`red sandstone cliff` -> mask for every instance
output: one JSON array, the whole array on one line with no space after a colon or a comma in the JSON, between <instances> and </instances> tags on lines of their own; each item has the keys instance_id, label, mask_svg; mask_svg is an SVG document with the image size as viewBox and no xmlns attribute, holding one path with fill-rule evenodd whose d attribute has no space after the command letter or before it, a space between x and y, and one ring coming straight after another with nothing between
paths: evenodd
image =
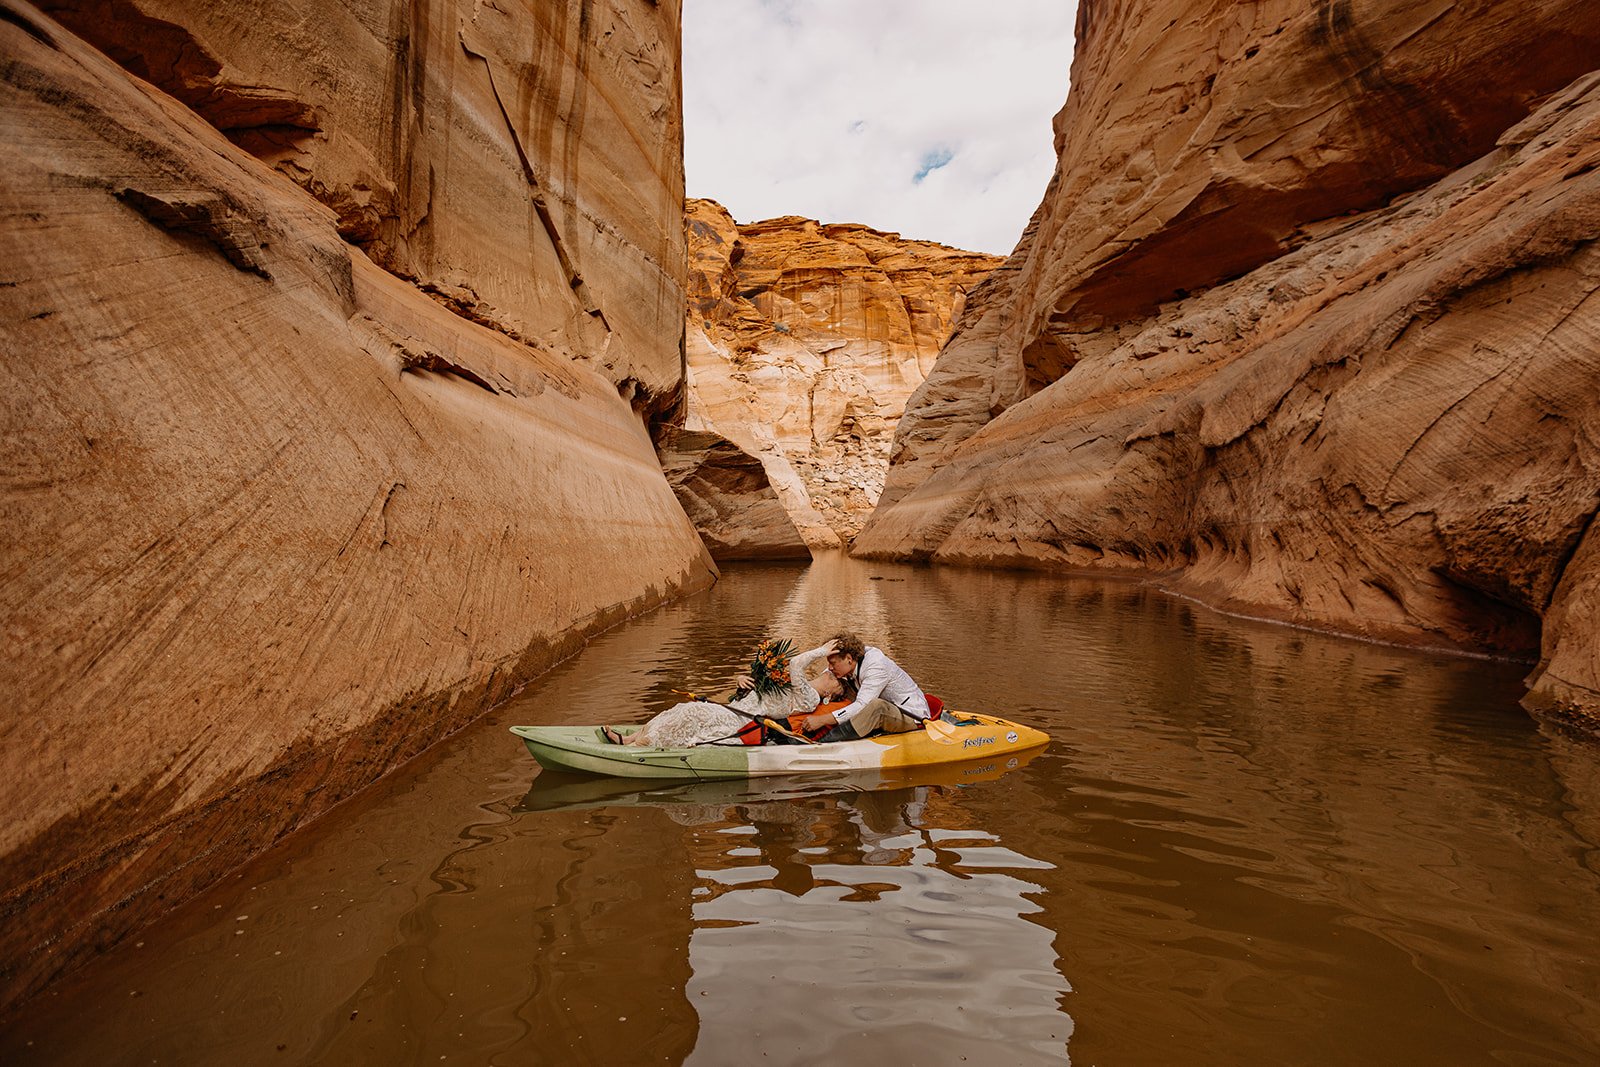
<instances>
[{"instance_id":1,"label":"red sandstone cliff","mask_svg":"<svg viewBox=\"0 0 1600 1067\"><path fill-rule=\"evenodd\" d=\"M1057 120L1058 170L1017 251L978 291L899 427L883 503L856 543L861 554L1004 565L1079 567L1161 575L1170 585L1233 609L1371 637L1540 657L1530 702L1600 715L1600 544L1592 523L1600 496L1600 262L1600 84L1600 8L1574 0L1539 5L1369 2L1165 4L1083 0L1071 96Z\"/></svg>"},{"instance_id":2,"label":"red sandstone cliff","mask_svg":"<svg viewBox=\"0 0 1600 1067\"><path fill-rule=\"evenodd\" d=\"M856 534L881 492L893 430L907 399L924 378L969 290L1001 260L852 225L787 217L741 226L713 200L691 200L687 204L689 425L715 430L761 459L786 508L814 547L834 547Z\"/></svg>"},{"instance_id":3,"label":"red sandstone cliff","mask_svg":"<svg viewBox=\"0 0 1600 1067\"><path fill-rule=\"evenodd\" d=\"M647 406L659 407L682 383L676 344L663 345L660 297L682 288L683 235L660 221L681 211L682 190L679 4L670 0L592 0L581 5L539 3L473 4L444 0L325 3L312 0L44 0L42 7L133 72L188 106L233 141L308 191L334 212L337 231L381 267L416 283L469 318L599 370Z\"/></svg>"},{"instance_id":4,"label":"red sandstone cliff","mask_svg":"<svg viewBox=\"0 0 1600 1067\"><path fill-rule=\"evenodd\" d=\"M624 0L568 5L206 3L129 0L49 6L111 53L121 67L35 8L0 0L0 316L5 344L3 526L0 794L9 817L0 833L0 1001L16 998L467 722L609 622L711 581L715 570L660 471L643 415L680 395L683 281L676 2Z\"/></svg>"}]
</instances>

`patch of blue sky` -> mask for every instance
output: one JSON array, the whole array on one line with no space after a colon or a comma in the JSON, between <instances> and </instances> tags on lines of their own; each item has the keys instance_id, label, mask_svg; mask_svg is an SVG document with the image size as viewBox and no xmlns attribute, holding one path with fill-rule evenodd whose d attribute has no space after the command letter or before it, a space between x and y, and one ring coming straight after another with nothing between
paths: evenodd
<instances>
[{"instance_id":1,"label":"patch of blue sky","mask_svg":"<svg viewBox=\"0 0 1600 1067\"><path fill-rule=\"evenodd\" d=\"M932 172L949 164L955 157L955 152L950 148L943 146L937 146L926 151L921 158L918 168L913 177L913 182L919 184Z\"/></svg>"}]
</instances>

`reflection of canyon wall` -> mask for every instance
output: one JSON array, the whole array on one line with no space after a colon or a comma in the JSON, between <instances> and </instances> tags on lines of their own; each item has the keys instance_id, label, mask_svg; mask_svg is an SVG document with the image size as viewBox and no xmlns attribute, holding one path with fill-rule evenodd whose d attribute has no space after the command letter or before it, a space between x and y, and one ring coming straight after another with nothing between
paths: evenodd
<instances>
[{"instance_id":1,"label":"reflection of canyon wall","mask_svg":"<svg viewBox=\"0 0 1600 1067\"><path fill-rule=\"evenodd\" d=\"M2 795L10 818L0 836L0 1001L20 995L471 719L604 624L712 579L711 563L660 472L643 417L681 396L682 266L676 2L618 0L579 5L203 3L126 0L49 5L124 65L120 67L26 4L0 0L3 221L0 236L0 300L5 336L7 473L0 490L5 539Z\"/></svg>"},{"instance_id":2,"label":"reflection of canyon wall","mask_svg":"<svg viewBox=\"0 0 1600 1067\"><path fill-rule=\"evenodd\" d=\"M1381 638L1527 654L1544 652L1532 682L1537 700L1600 711L1600 550L1591 524L1600 494L1600 148L1600 9L1579 0L1537 5L1416 5L1394 1L1181 5L1083 0L1070 101L1057 118L1058 170L1017 251L970 299L952 337L899 427L884 503L857 541L864 555L1166 573L1177 587L1240 610Z\"/></svg>"},{"instance_id":3,"label":"reflection of canyon wall","mask_svg":"<svg viewBox=\"0 0 1600 1067\"><path fill-rule=\"evenodd\" d=\"M645 1040L673 1063L695 1046L697 1013L686 997L694 869L659 812L624 812L599 835L587 810L522 812L510 789L501 731L491 724L408 766L403 781L369 791L312 831L275 847L207 895L207 901L140 933L144 946L113 950L57 996L36 997L0 1029L0 1062L256 1064L267 1055L297 1063L631 1063ZM592 677L571 683L569 698L594 693ZM546 785L529 760L521 777Z\"/></svg>"},{"instance_id":4,"label":"reflection of canyon wall","mask_svg":"<svg viewBox=\"0 0 1600 1067\"><path fill-rule=\"evenodd\" d=\"M923 380L968 289L1000 262L998 258L882 233L857 225L825 225L792 216L740 227L715 201L693 200L686 205L689 257L687 341L690 383L689 426L714 430L761 458L781 499L812 546L834 547L855 534L881 493L890 439L907 397Z\"/></svg>"}]
</instances>

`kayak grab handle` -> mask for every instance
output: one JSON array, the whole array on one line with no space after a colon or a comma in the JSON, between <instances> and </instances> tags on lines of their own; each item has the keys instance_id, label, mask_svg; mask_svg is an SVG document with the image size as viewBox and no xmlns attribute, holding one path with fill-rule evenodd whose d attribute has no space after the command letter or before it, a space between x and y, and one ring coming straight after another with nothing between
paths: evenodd
<instances>
[{"instance_id":1,"label":"kayak grab handle","mask_svg":"<svg viewBox=\"0 0 1600 1067\"><path fill-rule=\"evenodd\" d=\"M788 762L786 767L798 771L822 770L837 771L845 771L855 769L852 765L843 760L817 757L799 757Z\"/></svg>"}]
</instances>

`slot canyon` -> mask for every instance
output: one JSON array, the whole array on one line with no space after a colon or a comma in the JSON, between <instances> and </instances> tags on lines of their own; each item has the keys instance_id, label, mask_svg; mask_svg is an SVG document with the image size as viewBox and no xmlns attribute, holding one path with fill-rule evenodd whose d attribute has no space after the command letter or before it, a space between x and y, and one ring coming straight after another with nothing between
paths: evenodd
<instances>
[{"instance_id":1,"label":"slot canyon","mask_svg":"<svg viewBox=\"0 0 1600 1067\"><path fill-rule=\"evenodd\" d=\"M718 201L687 197L683 147L682 0L312 3L307 0L0 0L0 314L5 336L3 663L0 1010L14 1010L478 720L618 625L717 589L723 567L836 555L913 576L936 568L1130 580L1230 614L1368 642L1518 664L1533 721L1591 733L1600 726L1600 27L1593 2L1079 0L1070 92L1054 121L1055 170L1015 250L1002 258L873 228L874 219L737 221Z\"/></svg>"}]
</instances>

